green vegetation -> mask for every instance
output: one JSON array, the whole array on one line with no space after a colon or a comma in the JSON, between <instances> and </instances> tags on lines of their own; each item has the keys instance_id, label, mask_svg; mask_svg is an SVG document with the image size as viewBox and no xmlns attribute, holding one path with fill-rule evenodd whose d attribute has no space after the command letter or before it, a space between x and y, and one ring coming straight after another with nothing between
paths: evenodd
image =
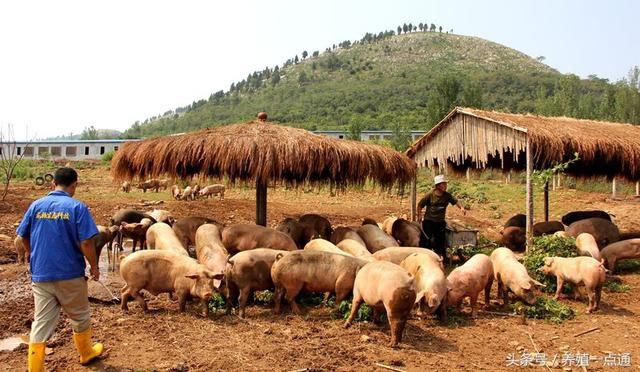
<instances>
[{"instance_id":1,"label":"green vegetation","mask_svg":"<svg viewBox=\"0 0 640 372\"><path fill-rule=\"evenodd\" d=\"M322 52L302 53L302 58L290 58L282 65L253 72L240 82L233 83L227 91L218 91L185 107L181 107L133 124L122 137L149 136L180 132L250 120L260 111L267 111L272 121L313 130L324 129L344 130L350 138L364 129L390 129L399 135L392 141L395 148L402 148L407 129L428 130L456 105L521 113L529 112L547 115L559 115L635 123L640 123L640 95L635 74L613 85L595 75L583 80L574 75L563 75L546 65L515 50L480 38L435 32L436 26L431 27L423 25L422 32L413 32L418 26L397 27L397 31L368 33L358 42L344 41ZM91 127L83 134L92 135Z\"/></svg>"},{"instance_id":2,"label":"green vegetation","mask_svg":"<svg viewBox=\"0 0 640 372\"><path fill-rule=\"evenodd\" d=\"M530 306L526 305L519 301L512 305L510 307L514 314L524 314L527 318L538 319L543 319L559 325L566 320L572 319L576 314L574 310L569 306L552 298L544 297L539 297L534 305Z\"/></svg>"},{"instance_id":3,"label":"green vegetation","mask_svg":"<svg viewBox=\"0 0 640 372\"><path fill-rule=\"evenodd\" d=\"M640 260L623 260L616 263L616 271L619 273L627 272L625 273L634 272L640 272Z\"/></svg>"},{"instance_id":4,"label":"green vegetation","mask_svg":"<svg viewBox=\"0 0 640 372\"><path fill-rule=\"evenodd\" d=\"M101 157L101 161L105 164L110 164L113 157L115 153L114 151L107 151L109 152L105 152Z\"/></svg>"},{"instance_id":5,"label":"green vegetation","mask_svg":"<svg viewBox=\"0 0 640 372\"><path fill-rule=\"evenodd\" d=\"M555 293L557 286L555 276L547 276L542 273L538 269L544 266L544 257L552 256L565 257L573 257L577 256L577 251L575 245L575 239L571 237L558 237L552 235L534 238L534 242L533 246L524 257L523 263L531 277L547 286L542 290L548 293Z\"/></svg>"},{"instance_id":6,"label":"green vegetation","mask_svg":"<svg viewBox=\"0 0 640 372\"><path fill-rule=\"evenodd\" d=\"M617 293L625 293L630 291L631 289L631 285L612 280L607 280L602 288L608 292Z\"/></svg>"},{"instance_id":7,"label":"green vegetation","mask_svg":"<svg viewBox=\"0 0 640 372\"><path fill-rule=\"evenodd\" d=\"M373 309L366 304L363 303L358 310L358 312L353 321L371 321L373 314ZM338 311L342 318L346 320L349 316L351 312L352 304L352 300L350 299L341 302L338 307Z\"/></svg>"}]
</instances>

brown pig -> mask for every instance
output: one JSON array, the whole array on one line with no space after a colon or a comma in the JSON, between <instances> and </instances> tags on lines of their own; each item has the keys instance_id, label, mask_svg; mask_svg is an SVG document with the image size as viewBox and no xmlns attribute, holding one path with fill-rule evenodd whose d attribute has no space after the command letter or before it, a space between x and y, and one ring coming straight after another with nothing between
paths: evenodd
<instances>
[{"instance_id":1,"label":"brown pig","mask_svg":"<svg viewBox=\"0 0 640 372\"><path fill-rule=\"evenodd\" d=\"M304 246L304 250L321 251L327 252L329 253L340 254L354 257L353 256L337 247L332 243L324 239L319 238L313 239L308 243Z\"/></svg>"},{"instance_id":2,"label":"brown pig","mask_svg":"<svg viewBox=\"0 0 640 372\"><path fill-rule=\"evenodd\" d=\"M596 241L592 234L586 233L580 233L576 238L575 242L578 252L582 256L589 256L594 258L598 261L600 261L602 257Z\"/></svg>"},{"instance_id":3,"label":"brown pig","mask_svg":"<svg viewBox=\"0 0 640 372\"><path fill-rule=\"evenodd\" d=\"M420 246L420 239L422 234L423 236L422 227L418 223L399 218L393 224L391 228L392 232L391 234L395 240L397 240L400 246L416 247Z\"/></svg>"},{"instance_id":4,"label":"brown pig","mask_svg":"<svg viewBox=\"0 0 640 372\"><path fill-rule=\"evenodd\" d=\"M26 246L25 245L23 239L20 235L19 236L18 234L14 240L14 246L17 256L17 264L29 264L30 258L30 253Z\"/></svg>"},{"instance_id":5,"label":"brown pig","mask_svg":"<svg viewBox=\"0 0 640 372\"><path fill-rule=\"evenodd\" d=\"M603 259L604 259L608 269L613 272L615 270L615 266L618 261L628 259L640 258L640 238L634 238L620 241L608 245L600 252Z\"/></svg>"},{"instance_id":6,"label":"brown pig","mask_svg":"<svg viewBox=\"0 0 640 372\"><path fill-rule=\"evenodd\" d=\"M480 293L484 290L485 298L485 308L489 306L491 288L494 280L493 264L488 256L484 254L476 254L461 266L454 269L447 278L448 284L447 305L456 307L460 310L464 297L470 297L472 313L472 317L476 319L477 313L477 299Z\"/></svg>"},{"instance_id":7,"label":"brown pig","mask_svg":"<svg viewBox=\"0 0 640 372\"><path fill-rule=\"evenodd\" d=\"M322 238L328 240L331 236L333 232L330 221L326 218L320 215L310 213L312 214L305 214L300 217L299 221L305 228L305 238L307 242L314 238Z\"/></svg>"},{"instance_id":8,"label":"brown pig","mask_svg":"<svg viewBox=\"0 0 640 372\"><path fill-rule=\"evenodd\" d=\"M620 233L618 228L614 223L607 219L594 217L596 218L590 218L582 219L572 223L569 226L566 231L567 236L577 237L581 233L589 233L594 237L600 250L609 244L619 241L620 239Z\"/></svg>"},{"instance_id":9,"label":"brown pig","mask_svg":"<svg viewBox=\"0 0 640 372\"><path fill-rule=\"evenodd\" d=\"M390 247L397 247L398 243L393 237L387 234L380 228L376 225L367 224L360 227L357 231L360 236L365 243L367 248L369 252L374 253L382 249Z\"/></svg>"},{"instance_id":10,"label":"brown pig","mask_svg":"<svg viewBox=\"0 0 640 372\"><path fill-rule=\"evenodd\" d=\"M228 259L228 264L225 271L225 277L227 300L227 313L230 313L232 299L238 298L239 308L239 316L244 318L246 304L249 297L254 291L269 290L275 288L271 276L271 269L278 255L288 254L284 251L265 248L258 248L252 250L241 252Z\"/></svg>"},{"instance_id":11,"label":"brown pig","mask_svg":"<svg viewBox=\"0 0 640 372\"><path fill-rule=\"evenodd\" d=\"M113 242L117 236L119 230L119 226L110 226L108 227L100 225L97 225L98 230L98 234L94 236L96 256L99 259L101 252L105 245L107 245L108 264L111 264L111 249Z\"/></svg>"},{"instance_id":12,"label":"brown pig","mask_svg":"<svg viewBox=\"0 0 640 372\"><path fill-rule=\"evenodd\" d=\"M551 235L559 231L565 231L565 228L562 222L558 221L547 221L543 222L538 222L533 225L533 236Z\"/></svg>"},{"instance_id":13,"label":"brown pig","mask_svg":"<svg viewBox=\"0 0 640 372\"><path fill-rule=\"evenodd\" d=\"M419 314L420 316L426 306L428 314L432 314L437 311L438 318L445 322L447 318L446 306L447 294L447 280L444 272L441 267L441 261L432 255L420 253L415 253L410 255L401 262L399 265L414 277L414 287L416 291L416 297L415 302L419 308Z\"/></svg>"},{"instance_id":14,"label":"brown pig","mask_svg":"<svg viewBox=\"0 0 640 372\"><path fill-rule=\"evenodd\" d=\"M160 187L160 182L156 179L151 179L138 183L137 188L142 189L145 194L148 189L150 189L154 190L157 193Z\"/></svg>"},{"instance_id":15,"label":"brown pig","mask_svg":"<svg viewBox=\"0 0 640 372\"><path fill-rule=\"evenodd\" d=\"M214 290L212 283L213 279L221 280L224 274L215 274L192 258L171 251L147 250L130 254L121 261L120 268L120 273L126 284L121 291L121 306L123 310L128 311L127 303L132 299L136 300L144 311L147 311L147 304L140 292L143 289L155 296L161 293L175 293L178 299L180 312L184 312L187 300L192 297L201 299L204 307L204 315L209 316L208 302Z\"/></svg>"},{"instance_id":16,"label":"brown pig","mask_svg":"<svg viewBox=\"0 0 640 372\"><path fill-rule=\"evenodd\" d=\"M293 251L298 249L295 242L286 234L271 228L255 225L239 224L228 227L223 230L222 236L224 245L231 254L235 254L239 252L259 248L268 248L280 250Z\"/></svg>"},{"instance_id":17,"label":"brown pig","mask_svg":"<svg viewBox=\"0 0 640 372\"><path fill-rule=\"evenodd\" d=\"M195 237L197 229L204 224L215 224L221 232L223 228L223 225L215 220L206 217L196 216L190 216L176 220L172 226L173 230L183 246L187 248L191 246L195 246Z\"/></svg>"},{"instance_id":18,"label":"brown pig","mask_svg":"<svg viewBox=\"0 0 640 372\"><path fill-rule=\"evenodd\" d=\"M355 232L357 228L345 226L337 226L331 235L330 239L326 239L336 245L340 242L345 239L345 235L349 232Z\"/></svg>"},{"instance_id":19,"label":"brown pig","mask_svg":"<svg viewBox=\"0 0 640 372\"><path fill-rule=\"evenodd\" d=\"M403 331L408 317L414 305L416 297L413 277L401 267L393 263L382 261L375 261L367 264L358 271L353 287L353 299L351 313L344 325L346 329L350 326L360 307L363 302L372 307L374 311L374 321L376 321L379 313L386 310L391 332L391 347L397 346L402 340Z\"/></svg>"},{"instance_id":20,"label":"brown pig","mask_svg":"<svg viewBox=\"0 0 640 372\"><path fill-rule=\"evenodd\" d=\"M429 255L433 258L439 260L441 268L444 269L442 262L442 258L433 251L429 249L418 247L390 247L379 251L374 254L373 257L378 260L391 262L396 264L400 264L406 257L412 254L417 253L425 254Z\"/></svg>"},{"instance_id":21,"label":"brown pig","mask_svg":"<svg viewBox=\"0 0 640 372\"><path fill-rule=\"evenodd\" d=\"M150 226L155 223L151 219L147 218L143 218L140 222L136 223L132 223L122 222L120 228L121 233L122 232L123 236L132 239L133 244L132 251L135 252L137 242L140 242L140 249L146 249L146 233Z\"/></svg>"},{"instance_id":22,"label":"brown pig","mask_svg":"<svg viewBox=\"0 0 640 372\"><path fill-rule=\"evenodd\" d=\"M212 196L219 195L219 199L222 200L224 199L225 190L225 186L222 184L212 184L214 185L210 185L206 186L199 190L198 195L198 196L206 198L211 198Z\"/></svg>"},{"instance_id":23,"label":"brown pig","mask_svg":"<svg viewBox=\"0 0 640 372\"><path fill-rule=\"evenodd\" d=\"M156 223L147 229L146 237L146 241L149 249L164 250L172 251L177 254L188 256L188 251L182 244L170 226L164 223Z\"/></svg>"},{"instance_id":24,"label":"brown pig","mask_svg":"<svg viewBox=\"0 0 640 372\"><path fill-rule=\"evenodd\" d=\"M284 257L277 256L271 270L271 275L275 288L275 313L279 315L282 298L286 298L294 314L300 314L300 309L294 300L301 291L331 293L336 293L336 304L347 298L352 291L356 273L366 262L357 258L320 251L303 251L288 252Z\"/></svg>"},{"instance_id":25,"label":"brown pig","mask_svg":"<svg viewBox=\"0 0 640 372\"><path fill-rule=\"evenodd\" d=\"M522 251L525 249L526 237L526 230L523 228L512 226L508 227L505 227L501 233L500 244L514 251Z\"/></svg>"},{"instance_id":26,"label":"brown pig","mask_svg":"<svg viewBox=\"0 0 640 372\"><path fill-rule=\"evenodd\" d=\"M383 220L381 228L384 232L390 235L393 235L392 231L392 227L396 220L398 220L398 217L392 216L390 216Z\"/></svg>"},{"instance_id":27,"label":"brown pig","mask_svg":"<svg viewBox=\"0 0 640 372\"><path fill-rule=\"evenodd\" d=\"M588 294L589 304L586 313L590 313L597 310L600 303L602 287L604 283L606 274L605 269L601 262L591 257L572 257L568 258L562 257L544 257L544 265L539 270L546 275L555 275L557 279L557 289L554 298L558 300L565 281L574 285L574 293L577 293L575 286L585 286Z\"/></svg>"},{"instance_id":28,"label":"brown pig","mask_svg":"<svg viewBox=\"0 0 640 372\"><path fill-rule=\"evenodd\" d=\"M221 240L221 233L217 226L213 224L202 224L197 230L195 235L196 255L197 260L215 274L224 274L225 269L229 255ZM221 280L214 280L214 286L216 289L220 289Z\"/></svg>"},{"instance_id":29,"label":"brown pig","mask_svg":"<svg viewBox=\"0 0 640 372\"><path fill-rule=\"evenodd\" d=\"M516 296L528 304L533 305L536 301L534 290L534 286L540 286L544 287L545 285L531 278L528 274L524 265L517 260L513 252L507 248L501 247L494 250L490 257L493 265L494 277L498 284L498 297L502 297L504 306L508 304L508 291L510 291Z\"/></svg>"}]
</instances>

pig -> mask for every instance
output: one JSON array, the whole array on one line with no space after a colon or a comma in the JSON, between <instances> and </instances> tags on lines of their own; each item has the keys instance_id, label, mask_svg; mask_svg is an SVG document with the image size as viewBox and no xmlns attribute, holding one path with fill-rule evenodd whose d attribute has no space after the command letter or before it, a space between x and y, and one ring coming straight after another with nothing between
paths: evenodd
<instances>
[{"instance_id":1,"label":"pig","mask_svg":"<svg viewBox=\"0 0 640 372\"><path fill-rule=\"evenodd\" d=\"M263 248L257 248L249 251L240 252L228 259L228 264L225 270L225 278L227 314L231 312L232 298L238 298L239 308L239 317L244 318L246 304L249 297L254 291L269 290L275 288L271 276L271 269L275 261L277 255L287 255L285 251Z\"/></svg>"},{"instance_id":2,"label":"pig","mask_svg":"<svg viewBox=\"0 0 640 372\"><path fill-rule=\"evenodd\" d=\"M145 194L148 189L153 190L157 193L160 187L160 182L156 179L151 179L138 183L137 188L142 189Z\"/></svg>"},{"instance_id":3,"label":"pig","mask_svg":"<svg viewBox=\"0 0 640 372\"><path fill-rule=\"evenodd\" d=\"M290 305L293 313L300 314L300 309L294 300L301 291L331 293L336 293L336 304L347 298L353 289L353 285L357 271L367 262L356 258L343 255L319 251L302 250L289 253L283 256L277 255L276 260L271 269L271 275L275 288L275 313L279 315L282 298L286 298Z\"/></svg>"},{"instance_id":4,"label":"pig","mask_svg":"<svg viewBox=\"0 0 640 372\"><path fill-rule=\"evenodd\" d=\"M171 251L177 254L188 256L188 251L182 244L170 226L164 223L156 223L147 229L146 237L146 241L149 249L166 250Z\"/></svg>"},{"instance_id":5,"label":"pig","mask_svg":"<svg viewBox=\"0 0 640 372\"><path fill-rule=\"evenodd\" d=\"M588 295L589 303L586 313L590 313L598 309L600 303L602 287L605 280L606 273L602 263L592 257L573 257L569 258L561 257L544 257L544 265L538 269L546 275L554 275L557 279L557 289L554 298L557 300L560 296L565 281L574 285L574 293L577 293L576 286L585 286Z\"/></svg>"},{"instance_id":6,"label":"pig","mask_svg":"<svg viewBox=\"0 0 640 372\"><path fill-rule=\"evenodd\" d=\"M137 242L140 242L140 249L146 249L146 233L150 226L154 223L151 219L147 218L143 218L140 222L136 223L130 223L122 222L120 227L120 231L124 237L131 238L133 243L132 252L135 252Z\"/></svg>"},{"instance_id":7,"label":"pig","mask_svg":"<svg viewBox=\"0 0 640 372\"><path fill-rule=\"evenodd\" d=\"M574 222L567 228L566 232L567 236L577 237L581 233L585 232L591 234L597 243L600 250L609 244L619 241L620 233L618 227L609 220L595 217L597 218L587 218Z\"/></svg>"},{"instance_id":8,"label":"pig","mask_svg":"<svg viewBox=\"0 0 640 372\"><path fill-rule=\"evenodd\" d=\"M29 264L30 260L30 252L24 243L23 238L18 234L14 240L14 246L17 256L17 265L24 264Z\"/></svg>"},{"instance_id":9,"label":"pig","mask_svg":"<svg viewBox=\"0 0 640 372\"><path fill-rule=\"evenodd\" d=\"M365 243L367 248L369 252L374 253L382 249L390 247L397 247L398 243L392 236L388 235L381 229L376 225L367 224L360 227L357 232Z\"/></svg>"},{"instance_id":10,"label":"pig","mask_svg":"<svg viewBox=\"0 0 640 372\"><path fill-rule=\"evenodd\" d=\"M524 214L516 214L507 220L505 224L504 223L504 228L511 227L519 227L525 229L526 229L526 215Z\"/></svg>"},{"instance_id":11,"label":"pig","mask_svg":"<svg viewBox=\"0 0 640 372\"><path fill-rule=\"evenodd\" d=\"M343 251L355 257L367 260L373 260L373 257L371 253L367 248L365 243L357 232L352 231L346 233L343 240L339 242L336 246Z\"/></svg>"},{"instance_id":12,"label":"pig","mask_svg":"<svg viewBox=\"0 0 640 372\"><path fill-rule=\"evenodd\" d=\"M490 257L493 265L494 277L498 285L498 297L503 297L503 305L508 305L508 290L515 294L514 295L530 305L535 304L536 300L534 290L534 286L538 286L545 287L545 285L531 278L528 274L526 269L522 263L518 262L513 252L507 248L501 247L494 250Z\"/></svg>"},{"instance_id":13,"label":"pig","mask_svg":"<svg viewBox=\"0 0 640 372\"><path fill-rule=\"evenodd\" d=\"M300 217L299 221L305 228L305 238L307 242L314 238L322 238L328 240L331 236L333 232L330 221L324 217L317 214L305 214Z\"/></svg>"},{"instance_id":14,"label":"pig","mask_svg":"<svg viewBox=\"0 0 640 372\"><path fill-rule=\"evenodd\" d=\"M193 195L193 200L197 200L198 199L200 190L201 190L199 184L196 184L193 188L192 197Z\"/></svg>"},{"instance_id":15,"label":"pig","mask_svg":"<svg viewBox=\"0 0 640 372\"><path fill-rule=\"evenodd\" d=\"M533 224L533 236L553 235L556 232L565 230L564 225L559 221L548 221L544 222L540 222Z\"/></svg>"},{"instance_id":16,"label":"pig","mask_svg":"<svg viewBox=\"0 0 640 372\"><path fill-rule=\"evenodd\" d=\"M511 226L503 229L501 233L501 238L499 243L503 246L508 248L514 251L524 251L526 242L526 230L519 227Z\"/></svg>"},{"instance_id":17,"label":"pig","mask_svg":"<svg viewBox=\"0 0 640 372\"><path fill-rule=\"evenodd\" d=\"M153 222L157 222L154 218L147 213L131 209L120 209L110 220L110 225L120 226L122 222L135 223L140 222L144 218L148 218L153 220Z\"/></svg>"},{"instance_id":18,"label":"pig","mask_svg":"<svg viewBox=\"0 0 640 372\"><path fill-rule=\"evenodd\" d=\"M344 240L344 236L349 232L354 232L357 230L356 229L352 227L342 226L338 226L333 232L329 240L330 241L334 244L336 245L343 240Z\"/></svg>"},{"instance_id":19,"label":"pig","mask_svg":"<svg viewBox=\"0 0 640 372\"><path fill-rule=\"evenodd\" d=\"M170 180L165 178L165 179L158 180L158 184L160 188L162 188L163 191L165 191L168 189L170 182Z\"/></svg>"},{"instance_id":20,"label":"pig","mask_svg":"<svg viewBox=\"0 0 640 372\"><path fill-rule=\"evenodd\" d=\"M612 222L611 215L605 211L601 210L591 210L587 211L576 211L570 212L564 215L561 220L564 225L570 226L574 222L589 218L601 218Z\"/></svg>"},{"instance_id":21,"label":"pig","mask_svg":"<svg viewBox=\"0 0 640 372\"><path fill-rule=\"evenodd\" d=\"M303 249L305 245L308 241L306 238L305 226L304 226L297 220L293 218L287 217L280 222L276 229L277 230L286 234L290 236L296 244L299 249Z\"/></svg>"},{"instance_id":22,"label":"pig","mask_svg":"<svg viewBox=\"0 0 640 372\"><path fill-rule=\"evenodd\" d=\"M378 314L385 310L390 325L391 337L390 347L395 347L401 342L405 324L415 303L416 295L414 287L414 278L400 266L386 261L369 262L358 271L353 286L353 298L350 316L344 324L345 328L349 328L363 301L374 309L374 321L378 320Z\"/></svg>"},{"instance_id":23,"label":"pig","mask_svg":"<svg viewBox=\"0 0 640 372\"><path fill-rule=\"evenodd\" d=\"M405 258L399 265L414 277L414 286L416 293L415 305L418 305L418 315L421 316L426 306L427 314L434 314L437 310L438 318L445 322L447 318L446 306L447 296L447 279L444 272L441 267L441 261L432 255L420 253L413 253Z\"/></svg>"},{"instance_id":24,"label":"pig","mask_svg":"<svg viewBox=\"0 0 640 372\"><path fill-rule=\"evenodd\" d=\"M111 256L113 240L116 238L120 229L118 226L108 226L97 225L98 230L98 234L93 237L95 244L96 257L99 259L102 250L105 245L107 245L107 250L108 260L109 266L111 263Z\"/></svg>"},{"instance_id":25,"label":"pig","mask_svg":"<svg viewBox=\"0 0 640 372\"><path fill-rule=\"evenodd\" d=\"M166 210L153 209L152 211L148 212L145 213L150 216L157 222L163 222L169 224L171 227L175 221L176 220L172 217L170 212Z\"/></svg>"},{"instance_id":26,"label":"pig","mask_svg":"<svg viewBox=\"0 0 640 372\"><path fill-rule=\"evenodd\" d=\"M181 200L187 200L187 201L195 199L193 197L193 188L190 186L186 186L184 190L182 191L181 196Z\"/></svg>"},{"instance_id":27,"label":"pig","mask_svg":"<svg viewBox=\"0 0 640 372\"><path fill-rule=\"evenodd\" d=\"M613 272L615 270L615 266L618 261L627 259L640 258L640 238L634 238L620 241L607 245L600 253L606 264L608 269Z\"/></svg>"},{"instance_id":28,"label":"pig","mask_svg":"<svg viewBox=\"0 0 640 372\"><path fill-rule=\"evenodd\" d=\"M219 200L223 200L224 198L225 190L225 186L222 184L212 184L214 185L209 185L204 187L199 191L199 195L200 197L211 198L212 196L219 195Z\"/></svg>"},{"instance_id":29,"label":"pig","mask_svg":"<svg viewBox=\"0 0 640 372\"><path fill-rule=\"evenodd\" d=\"M140 291L145 290L155 296L161 293L175 293L178 299L180 312L184 312L187 300L192 297L201 299L204 308L203 315L208 316L209 312L208 303L214 290L212 280L223 280L223 274L215 274L192 258L171 251L155 250L147 250L130 254L121 261L120 268L120 273L126 284L121 291L121 306L124 311L128 311L128 302L132 299L137 300L143 311L147 312L147 305Z\"/></svg>"},{"instance_id":30,"label":"pig","mask_svg":"<svg viewBox=\"0 0 640 372\"><path fill-rule=\"evenodd\" d=\"M420 246L420 239L422 234L425 234L422 231L422 227L417 223L406 220L407 219L398 218L393 222L391 229L391 234L395 240L399 243L399 246L414 247Z\"/></svg>"},{"instance_id":31,"label":"pig","mask_svg":"<svg viewBox=\"0 0 640 372\"><path fill-rule=\"evenodd\" d=\"M380 227L379 226L379 225L375 219L369 217L365 217L362 222L362 225L372 225Z\"/></svg>"},{"instance_id":32,"label":"pig","mask_svg":"<svg viewBox=\"0 0 640 372\"><path fill-rule=\"evenodd\" d=\"M126 193L129 193L131 190L131 183L128 181L124 181L121 185L120 189L122 189L120 190Z\"/></svg>"},{"instance_id":33,"label":"pig","mask_svg":"<svg viewBox=\"0 0 640 372\"><path fill-rule=\"evenodd\" d=\"M183 247L188 248L191 246L195 246L195 237L198 227L204 224L215 224L221 232L224 225L214 220L206 217L196 216L187 217L181 218L175 221L172 227L175 234L177 236Z\"/></svg>"},{"instance_id":34,"label":"pig","mask_svg":"<svg viewBox=\"0 0 640 372\"><path fill-rule=\"evenodd\" d=\"M382 223L381 229L386 233L393 236L393 234L392 227L396 220L398 220L398 217L392 216L390 216L385 219Z\"/></svg>"},{"instance_id":35,"label":"pig","mask_svg":"<svg viewBox=\"0 0 640 372\"><path fill-rule=\"evenodd\" d=\"M179 200L182 198L181 191L178 185L172 185L170 190L172 198L175 200Z\"/></svg>"},{"instance_id":36,"label":"pig","mask_svg":"<svg viewBox=\"0 0 640 372\"><path fill-rule=\"evenodd\" d=\"M484 308L487 308L490 303L490 293L494 278L493 264L488 256L484 254L475 254L461 266L454 269L447 278L448 283L447 306L457 307L459 312L465 296L470 298L472 313L472 318L477 318L477 300L480 293L484 288L485 302Z\"/></svg>"},{"instance_id":37,"label":"pig","mask_svg":"<svg viewBox=\"0 0 640 372\"><path fill-rule=\"evenodd\" d=\"M578 251L581 256L589 256L594 258L598 261L602 260L601 254L594 237L588 233L580 233L576 238L575 243Z\"/></svg>"},{"instance_id":38,"label":"pig","mask_svg":"<svg viewBox=\"0 0 640 372\"><path fill-rule=\"evenodd\" d=\"M379 251L372 255L377 260L392 262L392 263L399 264L407 257L412 254L417 253L426 254L440 261L441 268L444 269L443 260L440 256L433 251L429 249L418 247L390 247Z\"/></svg>"},{"instance_id":39,"label":"pig","mask_svg":"<svg viewBox=\"0 0 640 372\"><path fill-rule=\"evenodd\" d=\"M196 256L197 260L215 274L224 274L225 269L229 255L226 249L222 243L221 233L217 225L211 224L203 224L197 228L195 235ZM221 280L214 280L213 284L216 289L220 290Z\"/></svg>"},{"instance_id":40,"label":"pig","mask_svg":"<svg viewBox=\"0 0 640 372\"><path fill-rule=\"evenodd\" d=\"M353 256L337 247L332 243L324 239L318 238L317 239L313 239L303 247L304 250L321 251L332 253L345 255L354 257Z\"/></svg>"},{"instance_id":41,"label":"pig","mask_svg":"<svg viewBox=\"0 0 640 372\"><path fill-rule=\"evenodd\" d=\"M231 255L244 251L259 248L268 248L289 251L296 251L297 247L294 241L286 234L273 229L257 225L238 224L224 229L222 233L223 243Z\"/></svg>"}]
</instances>

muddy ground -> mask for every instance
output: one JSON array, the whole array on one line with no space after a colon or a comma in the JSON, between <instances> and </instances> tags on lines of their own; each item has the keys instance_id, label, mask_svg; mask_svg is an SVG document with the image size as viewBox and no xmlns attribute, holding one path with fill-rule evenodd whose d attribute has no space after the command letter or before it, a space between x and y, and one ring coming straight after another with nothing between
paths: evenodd
<instances>
[{"instance_id":1,"label":"muddy ground","mask_svg":"<svg viewBox=\"0 0 640 372\"><path fill-rule=\"evenodd\" d=\"M285 311L283 316L274 316L269 306L255 305L248 308L246 320L220 313L203 318L198 304L190 304L185 314L177 312L177 304L163 295L150 301L150 312L144 315L136 303L130 303L131 312L123 313L118 305L109 303L106 291L95 283L90 284L92 315L95 339L103 342L107 351L102 359L86 367L79 366L69 324L63 314L58 328L50 341L46 363L48 370L65 371L93 370L122 371L155 370L166 371L255 370L382 370L376 363L403 370L519 370L525 367L508 365L510 353L518 364L526 362L527 353L543 352L547 361L557 360L553 370L585 370L571 362L569 357L587 353L591 358L587 370L612 370L629 368L605 366L605 357L629 352L631 370L640 370L640 326L638 315L640 311L640 276L638 272L619 273L620 280L632 287L628 293L603 293L601 312L585 315L586 302L566 300L579 314L574 319L558 325L538 320L528 320L523 325L520 318L493 314L481 311L477 320L468 319L469 307L442 326L436 319L410 319L401 348L389 348L389 328L362 321L346 331L329 307L307 307L304 316L294 316ZM106 169L99 166L80 170L81 183L76 196L90 207L97 223L104 224L117 209L125 207L141 208L140 200L162 200L161 208L170 210L177 216L204 215L228 224L253 222L255 208L254 191L243 186L228 189L225 200L178 202L170 200L168 193L146 194L136 190L129 194L117 193ZM7 238L14 239L16 225L31 201L47 192L26 182L14 185L6 201L0 203L0 234L7 235L0 243L0 339L28 334L33 311L29 274L26 267L15 264L15 255ZM327 190L286 191L269 189L268 220L272 226L285 217L314 212L327 216L334 225L357 225L365 216L381 220L389 214L402 215L409 212L409 199L373 190L352 190L332 197ZM640 230L640 201L632 197L612 201L604 194L559 190L552 195L551 218L557 218L568 210L601 208L613 212L621 230ZM495 218L495 208L477 203L465 217L455 208L449 208L448 218L475 227L491 239L496 239L502 223L524 203L517 202L501 206L505 218ZM15 351L0 351L0 370L14 371L26 369L26 345ZM101 259L102 280L117 296L122 283L117 274L107 272L105 252ZM573 335L595 327L600 329L577 337ZM502 308L492 301L490 310L497 313Z\"/></svg>"}]
</instances>

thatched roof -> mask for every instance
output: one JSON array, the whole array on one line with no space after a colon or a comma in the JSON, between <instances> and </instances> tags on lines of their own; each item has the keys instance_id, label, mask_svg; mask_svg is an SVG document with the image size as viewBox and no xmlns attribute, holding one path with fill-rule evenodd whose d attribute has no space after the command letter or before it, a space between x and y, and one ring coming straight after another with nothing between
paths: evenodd
<instances>
[{"instance_id":1,"label":"thatched roof","mask_svg":"<svg viewBox=\"0 0 640 372\"><path fill-rule=\"evenodd\" d=\"M313 134L306 130L282 126L257 120L245 123L224 126L182 134L153 138L134 143L127 143L116 153L112 161L112 175L118 179L144 178L165 175L172 177L188 178L196 176L227 177L232 182L240 181L263 182L278 180L294 185L306 183L331 183L338 186L363 183L368 179L382 186L391 186L396 183L403 185L414 177L416 169L415 163L403 154L386 147Z\"/></svg>"},{"instance_id":2,"label":"thatched roof","mask_svg":"<svg viewBox=\"0 0 640 372\"><path fill-rule=\"evenodd\" d=\"M600 175L621 176L631 180L640 179L640 126L627 124L558 117L512 114L457 107L439 123L410 147L406 154L422 166L432 167L436 164L442 165L449 162L456 166L463 166L510 168L523 168L527 137L531 145L535 169L542 169L557 163L571 159L576 151L581 159L569 168L567 172L584 176Z\"/></svg>"}]
</instances>

